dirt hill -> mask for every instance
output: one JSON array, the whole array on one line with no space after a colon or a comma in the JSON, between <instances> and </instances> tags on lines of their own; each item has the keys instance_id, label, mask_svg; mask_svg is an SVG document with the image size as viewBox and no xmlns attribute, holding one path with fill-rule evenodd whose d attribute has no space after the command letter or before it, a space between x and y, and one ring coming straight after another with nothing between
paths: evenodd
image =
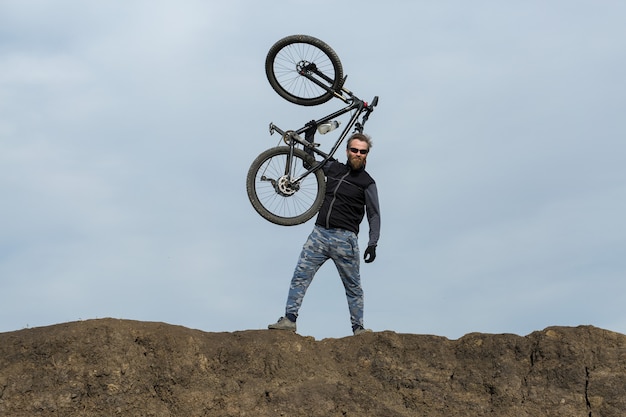
<instances>
[{"instance_id":1,"label":"dirt hill","mask_svg":"<svg viewBox=\"0 0 626 417\"><path fill-rule=\"evenodd\" d=\"M431 417L476 416L522 417L527 416L602 417L626 415L626 336L589 326L572 328L552 327L524 337L510 334L469 334L457 340L434 336L384 332L320 341L286 332L260 330L229 333L208 333L168 324L109 319L101 319L69 323L0 334L0 416L127 417L274 416L426 416Z\"/></svg>"}]
</instances>

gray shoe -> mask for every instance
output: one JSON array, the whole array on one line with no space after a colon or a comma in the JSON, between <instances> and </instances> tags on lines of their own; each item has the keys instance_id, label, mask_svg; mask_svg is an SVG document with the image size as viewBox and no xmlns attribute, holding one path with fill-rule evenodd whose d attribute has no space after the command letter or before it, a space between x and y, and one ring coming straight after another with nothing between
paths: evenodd
<instances>
[{"instance_id":1,"label":"gray shoe","mask_svg":"<svg viewBox=\"0 0 626 417\"><path fill-rule=\"evenodd\" d=\"M361 326L353 330L353 333L355 336L358 335L365 333L369 333L373 331L370 329L366 329Z\"/></svg>"},{"instance_id":2,"label":"gray shoe","mask_svg":"<svg viewBox=\"0 0 626 417\"><path fill-rule=\"evenodd\" d=\"M281 317L278 321L277 323L272 324L268 325L268 329L282 330L286 330L296 332L296 323L291 321L287 318L285 317Z\"/></svg>"}]
</instances>

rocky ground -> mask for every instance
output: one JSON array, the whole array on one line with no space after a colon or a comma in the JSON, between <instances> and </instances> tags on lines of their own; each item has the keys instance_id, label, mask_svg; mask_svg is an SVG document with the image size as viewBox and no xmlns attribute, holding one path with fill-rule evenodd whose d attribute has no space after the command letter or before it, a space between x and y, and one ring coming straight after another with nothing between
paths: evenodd
<instances>
[{"instance_id":1,"label":"rocky ground","mask_svg":"<svg viewBox=\"0 0 626 417\"><path fill-rule=\"evenodd\" d=\"M626 415L626 336L589 326L572 328L553 327L524 336L508 334L469 334L457 340L434 336L384 332L320 341L286 332L257 330L228 333L208 333L168 324L109 319L99 319L55 325L0 334L0 416L22 417L43 416L83 417L212 416L325 416L394 416L603 417Z\"/></svg>"}]
</instances>

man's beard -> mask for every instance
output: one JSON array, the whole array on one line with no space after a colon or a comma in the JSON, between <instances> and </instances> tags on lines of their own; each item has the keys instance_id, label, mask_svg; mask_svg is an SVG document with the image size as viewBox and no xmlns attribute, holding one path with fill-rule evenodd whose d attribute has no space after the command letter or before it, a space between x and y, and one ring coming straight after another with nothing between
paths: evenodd
<instances>
[{"instance_id":1,"label":"man's beard","mask_svg":"<svg viewBox=\"0 0 626 417\"><path fill-rule=\"evenodd\" d=\"M350 167L354 170L359 170L363 168L365 164L365 159L363 158L359 158L355 156L350 155L348 159L349 159L349 163Z\"/></svg>"}]
</instances>

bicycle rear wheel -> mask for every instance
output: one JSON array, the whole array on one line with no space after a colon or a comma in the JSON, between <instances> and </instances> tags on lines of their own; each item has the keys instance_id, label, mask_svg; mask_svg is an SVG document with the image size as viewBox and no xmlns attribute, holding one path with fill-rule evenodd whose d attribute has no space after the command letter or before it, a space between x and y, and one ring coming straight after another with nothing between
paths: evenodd
<instances>
[{"instance_id":1,"label":"bicycle rear wheel","mask_svg":"<svg viewBox=\"0 0 626 417\"><path fill-rule=\"evenodd\" d=\"M253 207L263 218L278 225L289 226L300 224L306 222L318 212L322 204L326 186L324 172L320 169L302 179L298 184L290 184L285 175L290 148L285 146L268 149L260 154L252 163L247 174L246 185L248 197ZM304 163L308 156L302 149L294 149L294 156L291 162L291 177L297 177L305 172Z\"/></svg>"},{"instance_id":2,"label":"bicycle rear wheel","mask_svg":"<svg viewBox=\"0 0 626 417\"><path fill-rule=\"evenodd\" d=\"M265 65L266 75L271 86L281 97L295 104L307 106L319 105L328 101L343 87L343 69L338 56L331 47L319 39L306 35L293 35L284 38L275 43L270 49L267 55Z\"/></svg>"}]
</instances>

